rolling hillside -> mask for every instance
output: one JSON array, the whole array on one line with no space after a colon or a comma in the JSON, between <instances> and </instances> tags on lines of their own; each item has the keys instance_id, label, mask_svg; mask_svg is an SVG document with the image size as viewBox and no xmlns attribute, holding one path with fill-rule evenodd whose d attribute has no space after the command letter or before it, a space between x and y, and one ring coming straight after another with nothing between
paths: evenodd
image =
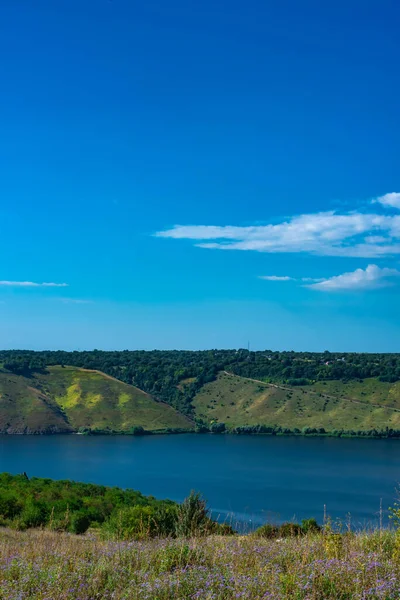
<instances>
[{"instance_id":1,"label":"rolling hillside","mask_svg":"<svg viewBox=\"0 0 400 600\"><path fill-rule=\"evenodd\" d=\"M33 373L31 378L0 371L0 433L66 433L75 431L82 427L127 431L135 426L141 426L148 431L169 428L192 428L192 422L168 405L156 401L148 394L133 386L125 384L103 373L71 367L50 366L44 373Z\"/></svg>"},{"instance_id":2,"label":"rolling hillside","mask_svg":"<svg viewBox=\"0 0 400 600\"><path fill-rule=\"evenodd\" d=\"M192 416L208 426L214 423L225 423L227 428L260 425L280 427L284 429L323 428L328 432L335 430L364 431L392 429L400 431L400 382L389 383L373 378L353 379L348 382L337 380L318 381L312 385L294 386L277 383L266 383L255 378L241 376L222 370L215 379L202 384L193 377L182 377L176 387L177 392L188 398L190 390L194 390L194 397L190 407ZM193 431L193 421L170 405L156 400L148 393L100 371L72 366L50 366L32 371L28 376L0 369L0 433L71 433L83 428L128 432L136 425L150 431L180 428Z\"/></svg>"},{"instance_id":3,"label":"rolling hillside","mask_svg":"<svg viewBox=\"0 0 400 600\"><path fill-rule=\"evenodd\" d=\"M197 417L207 422L215 421L225 423L228 428L246 425L275 425L290 429L307 427L316 428L323 427L326 431L339 430L366 430L391 428L400 430L400 382L392 384L381 382L375 379L367 379L362 382L353 382L329 381L303 387L274 384L269 384L223 372L219 374L216 380L203 386L195 397L193 403Z\"/></svg>"},{"instance_id":4,"label":"rolling hillside","mask_svg":"<svg viewBox=\"0 0 400 600\"><path fill-rule=\"evenodd\" d=\"M56 402L39 390L33 381L22 376L0 371L0 433L13 433L17 434L30 433L71 433L73 429L66 419Z\"/></svg>"}]
</instances>

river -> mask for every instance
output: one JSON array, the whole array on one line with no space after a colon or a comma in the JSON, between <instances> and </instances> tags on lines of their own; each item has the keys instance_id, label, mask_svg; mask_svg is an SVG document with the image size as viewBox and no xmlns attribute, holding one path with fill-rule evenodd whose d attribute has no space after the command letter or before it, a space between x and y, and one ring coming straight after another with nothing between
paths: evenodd
<instances>
[{"instance_id":1,"label":"river","mask_svg":"<svg viewBox=\"0 0 400 600\"><path fill-rule=\"evenodd\" d=\"M47 477L97 483L136 489L147 495L181 501L192 489L200 491L207 499L214 515L238 523L249 523L254 526L266 521L276 522L284 520L314 517L322 523L325 504L327 514L334 519L346 520L349 513L354 526L377 523L382 498L384 519L387 523L387 509L393 502L397 485L400 480L400 440L322 438L183 434L141 437L115 436L90 437L75 435L43 436L0 436L0 471L15 473L26 471L29 476Z\"/></svg>"}]
</instances>

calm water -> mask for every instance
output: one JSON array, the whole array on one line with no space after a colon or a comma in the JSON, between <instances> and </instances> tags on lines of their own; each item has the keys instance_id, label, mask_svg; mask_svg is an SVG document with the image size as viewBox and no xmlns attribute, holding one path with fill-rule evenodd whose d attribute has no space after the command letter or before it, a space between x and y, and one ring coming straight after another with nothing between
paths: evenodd
<instances>
[{"instance_id":1,"label":"calm water","mask_svg":"<svg viewBox=\"0 0 400 600\"><path fill-rule=\"evenodd\" d=\"M135 437L34 436L0 436L0 471L15 473L26 471L30 476L62 478L133 488L160 498L181 500L193 489L202 491L214 511L224 517L232 514L235 521L251 521L255 524L267 520L285 520L295 517L299 519L314 516L321 522L325 503L329 516L346 519L347 513L351 513L353 522L363 524L376 521L381 497L384 510L392 504L395 490L400 479L400 441L378 440L287 437L189 435Z\"/></svg>"}]
</instances>

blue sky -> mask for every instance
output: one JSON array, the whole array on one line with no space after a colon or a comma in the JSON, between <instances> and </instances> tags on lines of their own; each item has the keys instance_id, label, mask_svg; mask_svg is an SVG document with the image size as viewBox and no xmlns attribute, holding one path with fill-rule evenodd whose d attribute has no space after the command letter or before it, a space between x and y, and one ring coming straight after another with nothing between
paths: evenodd
<instances>
[{"instance_id":1,"label":"blue sky","mask_svg":"<svg viewBox=\"0 0 400 600\"><path fill-rule=\"evenodd\" d=\"M400 351L400 321L398 314L400 283L400 158L399 4L394 1L339 0L335 2L238 0L139 2L132 0L3 0L0 9L1 92L0 97L0 240L3 258L0 271L0 345L4 348L122 349L239 347L308 350Z\"/></svg>"}]
</instances>

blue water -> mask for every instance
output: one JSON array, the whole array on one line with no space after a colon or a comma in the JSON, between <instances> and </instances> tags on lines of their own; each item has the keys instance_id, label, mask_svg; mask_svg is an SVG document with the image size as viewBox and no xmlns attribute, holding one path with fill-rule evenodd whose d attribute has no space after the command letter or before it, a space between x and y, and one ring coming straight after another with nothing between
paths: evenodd
<instances>
[{"instance_id":1,"label":"blue water","mask_svg":"<svg viewBox=\"0 0 400 600\"><path fill-rule=\"evenodd\" d=\"M376 522L381 498L384 511L392 504L400 477L400 441L352 439L215 435L194 435L186 434L142 437L27 436L0 436L0 471L15 473L26 471L29 476L69 479L132 488L159 498L168 498L180 501L193 489L201 491L216 515L238 522L251 521L254 525L268 520L276 521L314 517L322 522L325 504L327 513L334 519L344 519L349 512L354 526Z\"/></svg>"}]
</instances>

